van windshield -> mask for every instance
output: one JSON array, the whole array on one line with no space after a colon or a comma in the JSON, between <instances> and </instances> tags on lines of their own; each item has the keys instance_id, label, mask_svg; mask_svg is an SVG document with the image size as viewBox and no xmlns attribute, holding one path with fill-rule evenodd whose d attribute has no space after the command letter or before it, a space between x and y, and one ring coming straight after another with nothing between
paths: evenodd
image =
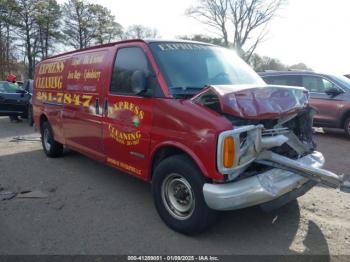
<instances>
[{"instance_id":1,"label":"van windshield","mask_svg":"<svg viewBox=\"0 0 350 262\"><path fill-rule=\"evenodd\" d=\"M194 43L164 42L155 42L150 44L150 48L165 79L172 95L183 95L185 94L192 95L198 92L207 85L244 85L248 84L259 85L264 85L263 80L242 60L233 51L223 48L215 46Z\"/></svg>"}]
</instances>

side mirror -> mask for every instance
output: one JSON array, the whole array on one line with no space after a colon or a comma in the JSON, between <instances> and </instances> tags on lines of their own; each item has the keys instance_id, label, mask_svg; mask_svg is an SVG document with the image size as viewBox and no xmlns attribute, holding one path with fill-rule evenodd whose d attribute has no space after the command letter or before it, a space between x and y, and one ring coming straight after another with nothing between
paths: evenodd
<instances>
[{"instance_id":1,"label":"side mirror","mask_svg":"<svg viewBox=\"0 0 350 262\"><path fill-rule=\"evenodd\" d=\"M344 92L340 89L335 87L333 87L326 89L325 92L327 95L333 96L333 97L343 93Z\"/></svg>"},{"instance_id":2,"label":"side mirror","mask_svg":"<svg viewBox=\"0 0 350 262\"><path fill-rule=\"evenodd\" d=\"M137 70L132 74L131 81L132 90L134 94L138 95L146 91L147 89L147 79L146 75L143 71Z\"/></svg>"}]
</instances>

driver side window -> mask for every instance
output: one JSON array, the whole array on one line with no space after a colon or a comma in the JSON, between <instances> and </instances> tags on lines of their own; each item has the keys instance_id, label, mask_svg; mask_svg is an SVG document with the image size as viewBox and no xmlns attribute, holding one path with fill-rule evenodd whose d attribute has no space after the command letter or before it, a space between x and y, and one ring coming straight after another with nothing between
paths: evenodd
<instances>
[{"instance_id":1,"label":"driver side window","mask_svg":"<svg viewBox=\"0 0 350 262\"><path fill-rule=\"evenodd\" d=\"M5 93L6 90L5 85L4 83L0 83L0 93Z\"/></svg>"},{"instance_id":2,"label":"driver side window","mask_svg":"<svg viewBox=\"0 0 350 262\"><path fill-rule=\"evenodd\" d=\"M128 94L133 95L131 83L131 78L134 72L138 70L143 71L147 75L149 75L149 70L147 57L141 48L137 47L128 47L118 50L113 70L112 80L111 82L110 91L113 93Z\"/></svg>"},{"instance_id":3,"label":"driver side window","mask_svg":"<svg viewBox=\"0 0 350 262\"><path fill-rule=\"evenodd\" d=\"M336 89L340 89L338 87L331 82L326 79L322 79L324 87L324 91L334 88Z\"/></svg>"},{"instance_id":4,"label":"driver side window","mask_svg":"<svg viewBox=\"0 0 350 262\"><path fill-rule=\"evenodd\" d=\"M322 80L326 80L320 77L314 76L302 76L302 86L304 87L311 92L318 93L324 93L325 91L324 81Z\"/></svg>"},{"instance_id":5,"label":"driver side window","mask_svg":"<svg viewBox=\"0 0 350 262\"><path fill-rule=\"evenodd\" d=\"M316 76L303 76L303 83L302 81L303 86L311 92L318 93L326 93L327 90L332 89L339 89L339 87L338 87L330 81L324 78Z\"/></svg>"}]
</instances>

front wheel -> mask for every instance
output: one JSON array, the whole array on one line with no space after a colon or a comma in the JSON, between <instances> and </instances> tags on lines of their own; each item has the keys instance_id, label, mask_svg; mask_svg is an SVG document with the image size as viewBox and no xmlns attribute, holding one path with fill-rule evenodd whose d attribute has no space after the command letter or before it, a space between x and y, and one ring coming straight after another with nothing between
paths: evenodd
<instances>
[{"instance_id":1,"label":"front wheel","mask_svg":"<svg viewBox=\"0 0 350 262\"><path fill-rule=\"evenodd\" d=\"M345 132L348 137L350 137L350 117L348 117L345 121L344 128Z\"/></svg>"},{"instance_id":2,"label":"front wheel","mask_svg":"<svg viewBox=\"0 0 350 262\"><path fill-rule=\"evenodd\" d=\"M49 123L48 122L44 122L41 129L42 143L43 148L46 155L51 158L55 158L61 156L63 153L63 145L54 140L54 137L52 129Z\"/></svg>"},{"instance_id":3,"label":"front wheel","mask_svg":"<svg viewBox=\"0 0 350 262\"><path fill-rule=\"evenodd\" d=\"M160 216L169 227L178 232L186 234L194 234L202 232L214 222L217 216L217 212L209 208L204 200L203 191L203 186L206 180L197 167L189 158L184 155L177 155L164 159L155 169L152 181L152 191L156 208Z\"/></svg>"}]
</instances>

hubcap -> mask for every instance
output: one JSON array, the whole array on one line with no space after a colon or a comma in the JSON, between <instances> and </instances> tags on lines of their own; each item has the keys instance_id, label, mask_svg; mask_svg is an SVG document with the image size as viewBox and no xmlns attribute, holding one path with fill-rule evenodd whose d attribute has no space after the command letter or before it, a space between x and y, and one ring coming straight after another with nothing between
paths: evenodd
<instances>
[{"instance_id":1,"label":"hubcap","mask_svg":"<svg viewBox=\"0 0 350 262\"><path fill-rule=\"evenodd\" d=\"M347 128L347 131L349 135L350 133L350 123L349 121Z\"/></svg>"},{"instance_id":2,"label":"hubcap","mask_svg":"<svg viewBox=\"0 0 350 262\"><path fill-rule=\"evenodd\" d=\"M44 137L43 135L45 149L48 151L50 151L51 147L51 144L50 133L48 129L45 129L44 132Z\"/></svg>"},{"instance_id":3,"label":"hubcap","mask_svg":"<svg viewBox=\"0 0 350 262\"><path fill-rule=\"evenodd\" d=\"M195 205L195 200L193 192L191 187L187 180L182 176L178 174L171 174L163 181L161 190L162 192L162 199L165 206L167 210L173 217L177 219L184 220L188 218L192 215Z\"/></svg>"}]
</instances>

